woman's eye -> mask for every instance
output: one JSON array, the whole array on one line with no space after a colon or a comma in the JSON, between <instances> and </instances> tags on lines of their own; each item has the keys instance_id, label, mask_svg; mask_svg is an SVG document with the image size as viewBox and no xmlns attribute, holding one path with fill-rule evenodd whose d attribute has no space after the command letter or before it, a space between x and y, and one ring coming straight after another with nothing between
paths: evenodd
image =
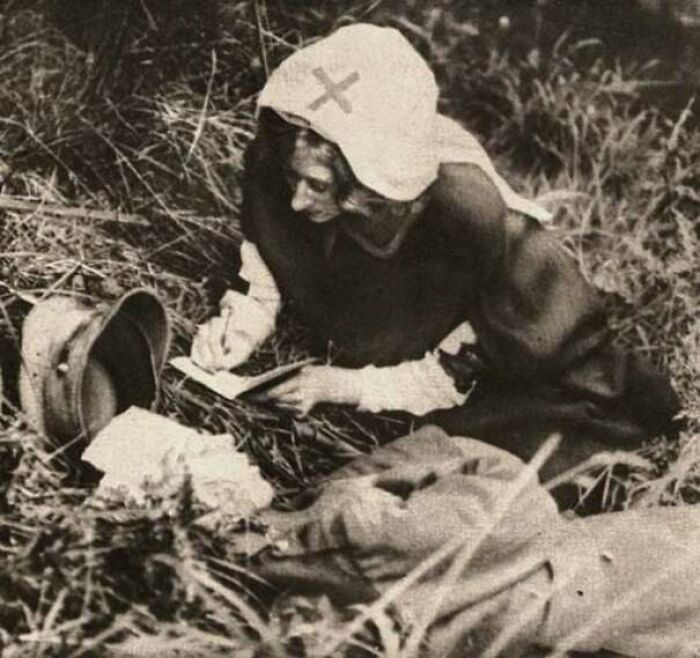
<instances>
[{"instance_id":1,"label":"woman's eye","mask_svg":"<svg viewBox=\"0 0 700 658\"><path fill-rule=\"evenodd\" d=\"M308 184L312 191L318 194L322 194L328 191L328 184L315 181L309 181Z\"/></svg>"}]
</instances>

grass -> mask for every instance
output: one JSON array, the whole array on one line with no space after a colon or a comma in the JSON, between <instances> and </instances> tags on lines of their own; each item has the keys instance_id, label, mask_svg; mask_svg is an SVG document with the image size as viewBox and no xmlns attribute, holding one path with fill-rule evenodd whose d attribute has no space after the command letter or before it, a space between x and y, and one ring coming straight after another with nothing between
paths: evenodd
<instances>
[{"instance_id":1,"label":"grass","mask_svg":"<svg viewBox=\"0 0 700 658\"><path fill-rule=\"evenodd\" d=\"M345 22L368 18L400 27L430 60L440 80L445 109L478 132L514 185L556 210L556 227L590 281L603 290L619 340L668 371L683 401L684 429L676 439L659 437L642 450L651 468L633 470L622 478L607 467L588 478L608 478L618 506L696 503L700 486L700 392L700 294L698 207L700 135L696 103L670 114L642 102L654 71L641 66L620 66L603 58L598 44L560 39L552 52L510 50L498 30L481 29L475 3L404 2L345 2L334 8L291 9L284 4L232 2L222 7L219 21L192 3L177 3L174 11L143 13L137 1L108 10L100 3L82 31L55 14L55 2L12 1L0 14L0 173L3 192L44 203L120 210L144 217L147 227L99 219L60 217L41 212L0 211L0 334L4 338L3 358L12 361L24 306L15 291L41 295L65 291L107 300L136 285L154 288L166 301L174 327L174 352L186 353L197 323L212 315L223 286L235 280L242 152L254 131L253 98L264 77L264 59L272 66L301 42ZM287 598L266 611L249 593L250 577L231 557L227 537L196 526L197 507L186 489L179 494L175 513L156 503L142 511L97 508L73 481L59 451L33 434L9 399L0 421L0 643L6 656L104 655L106 645L130 655L316 655L348 634L347 615L322 602ZM219 400L165 372L160 411L205 430L230 432L276 485L282 507L290 496L346 460L406 431L406 421L323 408L302 422L271 409ZM303 354L304 330L285 317L282 330L256 356L259 367ZM387 648L396 639L378 611L373 618Z\"/></svg>"}]
</instances>

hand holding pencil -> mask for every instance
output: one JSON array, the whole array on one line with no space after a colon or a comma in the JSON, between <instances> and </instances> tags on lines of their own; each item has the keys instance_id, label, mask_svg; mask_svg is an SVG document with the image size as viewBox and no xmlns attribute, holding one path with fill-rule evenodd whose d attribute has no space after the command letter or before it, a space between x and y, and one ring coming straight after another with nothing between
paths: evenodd
<instances>
[{"instance_id":1,"label":"hand holding pencil","mask_svg":"<svg viewBox=\"0 0 700 658\"><path fill-rule=\"evenodd\" d=\"M255 348L254 342L249 335L237 329L235 321L235 308L228 306L222 309L221 315L212 318L207 322L199 326L191 348L191 358L199 366L211 372L219 370L229 370L246 362Z\"/></svg>"}]
</instances>

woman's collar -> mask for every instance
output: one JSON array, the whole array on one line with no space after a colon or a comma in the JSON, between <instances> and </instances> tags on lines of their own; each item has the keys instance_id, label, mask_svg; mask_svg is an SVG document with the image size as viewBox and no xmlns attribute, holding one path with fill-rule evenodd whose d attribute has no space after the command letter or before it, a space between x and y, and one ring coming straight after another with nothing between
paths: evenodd
<instances>
[{"instance_id":1,"label":"woman's collar","mask_svg":"<svg viewBox=\"0 0 700 658\"><path fill-rule=\"evenodd\" d=\"M424 199L416 203L409 213L402 216L393 216L389 215L374 218L356 214L345 214L340 216L338 223L341 229L372 256L383 259L388 259L397 253L410 229L423 213L428 203L428 194Z\"/></svg>"}]
</instances>

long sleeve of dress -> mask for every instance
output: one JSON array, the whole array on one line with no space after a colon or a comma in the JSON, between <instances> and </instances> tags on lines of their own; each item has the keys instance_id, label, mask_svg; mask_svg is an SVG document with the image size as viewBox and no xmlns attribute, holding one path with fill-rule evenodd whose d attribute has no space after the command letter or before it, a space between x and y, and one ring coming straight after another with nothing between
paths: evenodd
<instances>
[{"instance_id":1,"label":"long sleeve of dress","mask_svg":"<svg viewBox=\"0 0 700 658\"><path fill-rule=\"evenodd\" d=\"M488 401L477 414L465 404L462 429L509 431L503 424L504 414L512 415L514 429L549 418L552 428L561 421L580 432L585 426L612 441L636 441L640 435L657 433L665 428L678 408L678 399L667 379L642 359L613 345L602 303L596 290L585 280L572 256L563 248L552 231L544 230L535 220L509 213L496 200L474 205L475 190L492 185L480 172L464 169L451 171L442 192L450 210L455 243L464 249L464 258L482 258L481 272L468 318L477 336L478 355L484 363L486 383L481 400L508 397L509 408ZM488 200L488 191L482 190L479 196Z\"/></svg>"},{"instance_id":2,"label":"long sleeve of dress","mask_svg":"<svg viewBox=\"0 0 700 658\"><path fill-rule=\"evenodd\" d=\"M226 292L220 302L221 313L228 317L227 330L246 337L251 352L270 336L274 329L277 315L281 305L281 297L273 277L260 255L255 245L248 241L243 241L240 252L242 265L239 276L250 284L247 295L231 289Z\"/></svg>"},{"instance_id":3,"label":"long sleeve of dress","mask_svg":"<svg viewBox=\"0 0 700 658\"><path fill-rule=\"evenodd\" d=\"M477 167L446 167L438 189L441 205L441 214L451 235L453 247L465 264L475 264L477 269L468 316L478 338L480 352L492 373L499 378L524 382L556 376L578 358L605 339L605 316L596 292L584 279L574 261L558 242L552 232L546 230L535 220L508 212L494 185Z\"/></svg>"}]
</instances>

